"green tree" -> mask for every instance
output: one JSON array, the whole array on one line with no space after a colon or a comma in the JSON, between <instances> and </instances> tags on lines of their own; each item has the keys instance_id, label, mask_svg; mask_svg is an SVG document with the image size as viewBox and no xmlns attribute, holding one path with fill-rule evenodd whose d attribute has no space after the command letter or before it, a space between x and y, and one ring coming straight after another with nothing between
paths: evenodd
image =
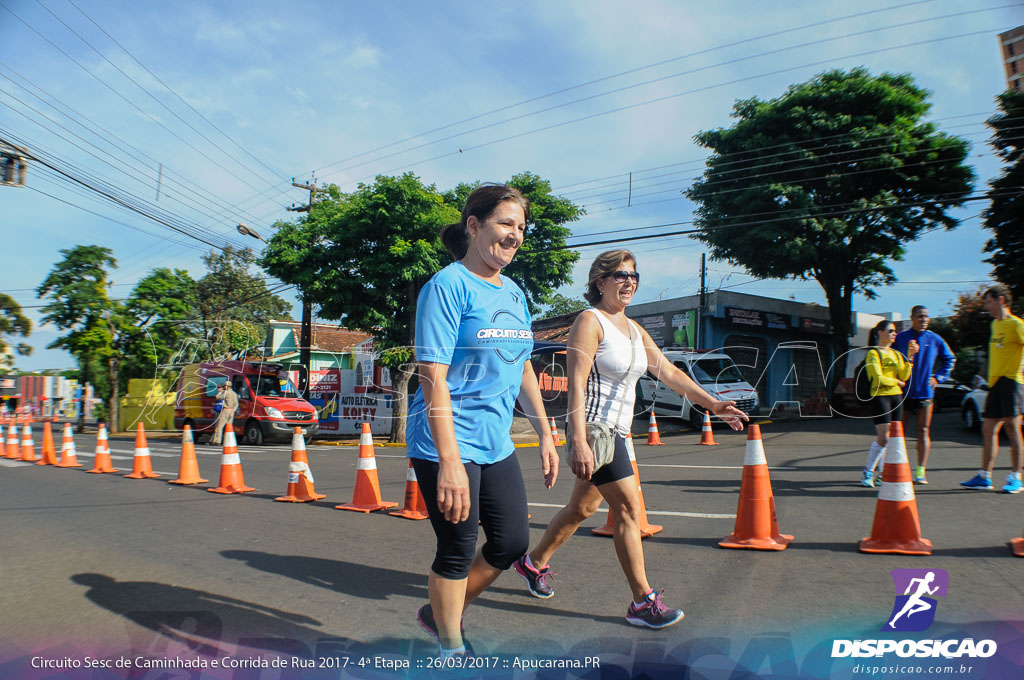
<instances>
[{"instance_id":1,"label":"green tree","mask_svg":"<svg viewBox=\"0 0 1024 680\"><path fill-rule=\"evenodd\" d=\"M212 251L202 257L208 272L196 283L196 331L207 348L209 358L221 357L237 352L247 352L262 345L267 323L272 319L290 319L291 304L268 290L265 279L250 270L256 259L252 250L226 246L222 251Z\"/></svg>"},{"instance_id":2,"label":"green tree","mask_svg":"<svg viewBox=\"0 0 1024 680\"><path fill-rule=\"evenodd\" d=\"M822 287L829 303L838 376L843 375L850 331L853 293L858 292L873 300L875 287L896 280L887 262L903 258L906 245L931 228L953 229L959 222L948 213L971 191L974 174L964 162L970 149L966 141L936 130L934 125L923 120L929 109L928 96L908 75L871 75L862 68L847 72L833 70L789 88L781 97L767 101L753 98L736 102L732 115L737 121L732 127L700 132L695 140L712 151L703 176L685 194L697 203L696 223L700 231L696 238L711 246L711 256L745 268L750 274L762 278L816 280Z\"/></svg>"},{"instance_id":3,"label":"green tree","mask_svg":"<svg viewBox=\"0 0 1024 680\"><path fill-rule=\"evenodd\" d=\"M993 254L986 261L994 265L995 278L1010 286L1015 298L1024 297L1024 212L1024 196L1020 193L1024 183L1024 145L1021 131L1024 124L1024 92L1009 90L997 97L1000 113L988 120L987 125L994 131L990 143L1005 165L1001 174L989 182L989 193L990 205L984 212L984 227L993 232L993 238L987 242L984 251Z\"/></svg>"},{"instance_id":4,"label":"green tree","mask_svg":"<svg viewBox=\"0 0 1024 680\"><path fill-rule=\"evenodd\" d=\"M513 176L507 183L520 191L530 201L531 217L523 244L513 261L503 272L518 283L526 295L531 314L537 315L541 306L549 302L556 289L570 282L573 265L579 260L579 253L567 248L566 241L571 234L570 229L562 225L577 221L586 211L568 199L552 194L550 182L530 172L523 172ZM445 201L461 211L469 194L482 183L462 183L444 194Z\"/></svg>"},{"instance_id":5,"label":"green tree","mask_svg":"<svg viewBox=\"0 0 1024 680\"><path fill-rule=\"evenodd\" d=\"M448 261L438 234L443 225L459 220L458 211L445 203L433 185L426 186L411 172L398 177L378 176L372 185L360 185L354 193L344 195L333 185L323 192L307 217L294 224L280 223L260 263L273 275L300 288L303 298L320 305L323 318L342 320L346 327L373 333L382 364L391 369L395 396L395 417L392 424L391 441L404 442L408 387L412 371L416 300L423 284Z\"/></svg>"},{"instance_id":6,"label":"green tree","mask_svg":"<svg viewBox=\"0 0 1024 680\"><path fill-rule=\"evenodd\" d=\"M162 268L156 268L137 283L124 306L124 314L131 319L133 332L126 334L124 362L119 378L121 388L125 388L130 378L162 378L161 366L166 365L192 335L193 329L192 317L197 306L197 284L185 270Z\"/></svg>"},{"instance_id":7,"label":"green tree","mask_svg":"<svg viewBox=\"0 0 1024 680\"><path fill-rule=\"evenodd\" d=\"M569 297L556 293L548 297L548 305L544 313L540 318L545 319L569 314L586 309L591 305L581 298Z\"/></svg>"},{"instance_id":8,"label":"green tree","mask_svg":"<svg viewBox=\"0 0 1024 680\"><path fill-rule=\"evenodd\" d=\"M7 294L0 293L0 355L5 355L12 350L23 357L31 354L32 346L22 342L12 346L12 336L28 337L32 329L32 323L23 313L20 305Z\"/></svg>"}]
</instances>

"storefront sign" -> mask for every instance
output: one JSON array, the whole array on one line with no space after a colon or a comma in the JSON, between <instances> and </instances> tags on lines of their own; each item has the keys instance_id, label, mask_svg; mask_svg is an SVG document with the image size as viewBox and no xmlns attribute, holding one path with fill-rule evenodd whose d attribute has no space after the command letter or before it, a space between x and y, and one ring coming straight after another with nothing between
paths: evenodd
<instances>
[{"instance_id":1,"label":"storefront sign","mask_svg":"<svg viewBox=\"0 0 1024 680\"><path fill-rule=\"evenodd\" d=\"M832 323L828 320L816 319L805 317L801 317L800 322L800 327L803 332L827 335L832 333Z\"/></svg>"}]
</instances>

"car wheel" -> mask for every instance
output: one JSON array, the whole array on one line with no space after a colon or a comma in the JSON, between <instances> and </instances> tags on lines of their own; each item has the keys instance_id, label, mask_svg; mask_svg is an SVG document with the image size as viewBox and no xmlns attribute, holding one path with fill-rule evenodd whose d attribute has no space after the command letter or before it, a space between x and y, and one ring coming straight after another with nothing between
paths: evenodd
<instances>
[{"instance_id":1,"label":"car wheel","mask_svg":"<svg viewBox=\"0 0 1024 680\"><path fill-rule=\"evenodd\" d=\"M705 412L697 407L691 407L689 419L691 425L698 431L702 431Z\"/></svg>"},{"instance_id":2,"label":"car wheel","mask_svg":"<svg viewBox=\"0 0 1024 680\"><path fill-rule=\"evenodd\" d=\"M251 445L258 446L262 445L263 441L263 434L259 422L255 420L251 420L246 424L245 435L246 442Z\"/></svg>"},{"instance_id":3,"label":"car wheel","mask_svg":"<svg viewBox=\"0 0 1024 680\"><path fill-rule=\"evenodd\" d=\"M980 418L976 406L972 403L965 405L962 412L962 417L965 425L968 430L974 432L978 432L980 429Z\"/></svg>"}]
</instances>

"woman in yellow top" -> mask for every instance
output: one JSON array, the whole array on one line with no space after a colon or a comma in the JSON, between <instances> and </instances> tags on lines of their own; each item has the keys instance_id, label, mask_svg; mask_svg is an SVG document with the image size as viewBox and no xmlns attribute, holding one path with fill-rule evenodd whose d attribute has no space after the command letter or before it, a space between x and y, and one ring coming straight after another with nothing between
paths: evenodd
<instances>
[{"instance_id":1,"label":"woman in yellow top","mask_svg":"<svg viewBox=\"0 0 1024 680\"><path fill-rule=\"evenodd\" d=\"M869 405L873 416L877 437L869 449L866 466L862 472L861 485L868 487L875 487L874 471L887 445L890 421L902 421L903 389L912 372L913 358L919 349L916 341L911 340L908 347L909 358L891 347L897 333L895 326L888 320L883 320L872 329L869 336L869 348L865 362L865 369L869 378L871 399Z\"/></svg>"}]
</instances>

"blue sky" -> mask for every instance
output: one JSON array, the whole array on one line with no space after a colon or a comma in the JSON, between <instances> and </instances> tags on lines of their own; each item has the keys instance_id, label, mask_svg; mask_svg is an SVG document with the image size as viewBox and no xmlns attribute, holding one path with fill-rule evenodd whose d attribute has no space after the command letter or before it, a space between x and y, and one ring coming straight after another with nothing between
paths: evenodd
<instances>
[{"instance_id":1,"label":"blue sky","mask_svg":"<svg viewBox=\"0 0 1024 680\"><path fill-rule=\"evenodd\" d=\"M700 130L729 125L733 101L752 96L770 98L826 69L864 66L873 72L908 72L933 95L931 118L940 128L969 140L979 188L1000 169L987 144L983 121L994 112L994 98L1005 86L996 34L1024 23L1024 3L874 0L859 3L617 2L300 2L134 3L112 0L0 0L0 138L11 136L164 212L167 220L217 243L260 245L234 232L240 221L269 236L271 222L295 217L284 208L305 201L305 192L291 187L291 178L336 182L345 190L380 173L413 172L444 190L461 181L500 181L526 169L549 179L559 192L587 206L588 215L572 226L579 243L589 234L690 220L693 206L679 195L699 173L704 152L691 141ZM26 188L0 187L0 229L3 252L0 289L27 306L40 304L32 292L60 256L57 250L87 243L111 247L121 267L114 272L115 293L126 295L135 281L155 266L182 267L201 277L204 244L75 189L33 164ZM975 217L982 205L973 203L959 213L965 222L955 231L926 234L894 268L901 283L880 291L879 300L855 302L858 311L908 311L911 304L926 303L935 315L948 312L957 291L975 288L991 274L981 252L986 236ZM631 243L645 277L637 302L696 293L701 245L686 237ZM711 262L708 286L825 304L816 282L756 281L725 263ZM28 340L36 354L16 361L24 369L73 366L71 356L44 347L57 335L53 327L38 327ZM585 248L567 295L580 295L590 259L603 248ZM626 208L627 175L633 173L633 204ZM155 201L159 165L163 167L161 198Z\"/></svg>"}]
</instances>

